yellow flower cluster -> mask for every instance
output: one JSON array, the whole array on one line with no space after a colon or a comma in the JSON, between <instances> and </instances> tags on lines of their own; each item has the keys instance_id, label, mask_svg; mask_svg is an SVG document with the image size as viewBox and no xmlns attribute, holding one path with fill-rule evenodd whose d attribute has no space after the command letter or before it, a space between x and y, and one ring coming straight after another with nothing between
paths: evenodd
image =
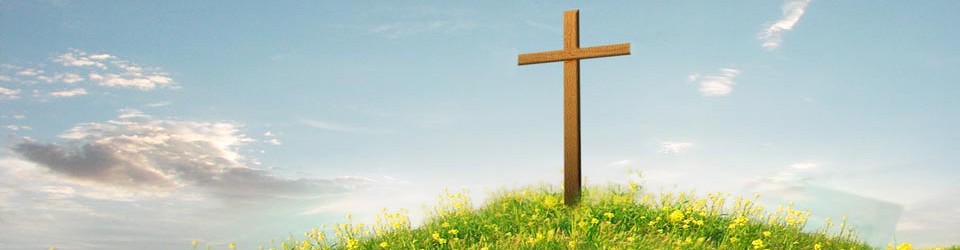
<instances>
[{"instance_id":1,"label":"yellow flower cluster","mask_svg":"<svg viewBox=\"0 0 960 250\"><path fill-rule=\"evenodd\" d=\"M294 244L281 244L284 249L310 250L345 249L544 249L714 249L868 249L846 238L829 235L825 231L814 234L802 233L802 229L810 213L793 209L792 205L779 207L776 212L768 213L753 200L737 199L730 204L724 194L707 194L705 199L689 193L663 193L656 195L640 193L640 185L632 184L601 193L586 188L580 206L574 208L563 205L561 195L553 190L531 188L499 194L490 198L484 206L475 209L465 193L444 193L424 224L416 228L411 227L406 211L391 213L384 210L374 226L366 226L361 223L336 225L328 229L315 228L306 234L308 240ZM910 244L901 244L889 250L912 250ZM324 232L336 234L328 238ZM844 232L845 222L839 226Z\"/></svg>"}]
</instances>

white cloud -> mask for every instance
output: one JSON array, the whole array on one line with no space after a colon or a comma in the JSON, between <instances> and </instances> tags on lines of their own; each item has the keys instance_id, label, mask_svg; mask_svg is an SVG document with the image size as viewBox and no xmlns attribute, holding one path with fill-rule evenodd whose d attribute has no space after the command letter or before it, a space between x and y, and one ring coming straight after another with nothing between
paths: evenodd
<instances>
[{"instance_id":1,"label":"white cloud","mask_svg":"<svg viewBox=\"0 0 960 250\"><path fill-rule=\"evenodd\" d=\"M451 33L472 28L474 24L470 22L441 20L434 20L436 21L416 22L395 22L380 25L371 29L371 33L382 35L391 38L395 38L412 35L431 32Z\"/></svg>"},{"instance_id":2,"label":"white cloud","mask_svg":"<svg viewBox=\"0 0 960 250\"><path fill-rule=\"evenodd\" d=\"M32 130L32 127L23 125L9 125L5 126L6 129L14 131L27 130Z\"/></svg>"},{"instance_id":3,"label":"white cloud","mask_svg":"<svg viewBox=\"0 0 960 250\"><path fill-rule=\"evenodd\" d=\"M172 78L162 75L144 75L140 73L133 73L127 72L127 74L117 74L107 73L109 74L89 73L89 79L98 82L100 86L115 87L122 87L135 88L141 90L151 90L158 87L164 87L177 88Z\"/></svg>"},{"instance_id":4,"label":"white cloud","mask_svg":"<svg viewBox=\"0 0 960 250\"><path fill-rule=\"evenodd\" d=\"M388 38L395 38L426 33L443 33L448 34L460 32L473 29L477 27L476 23L463 17L470 15L463 10L451 9L446 9L427 7L416 7L414 8L389 10L387 11L403 13L402 19L392 20L369 28L370 33L384 36ZM386 13L381 13L393 16L397 16Z\"/></svg>"},{"instance_id":5,"label":"white cloud","mask_svg":"<svg viewBox=\"0 0 960 250\"><path fill-rule=\"evenodd\" d=\"M113 56L108 54L97 54L95 55L90 55L88 58L95 60L100 61L108 59L112 59L117 58Z\"/></svg>"},{"instance_id":6,"label":"white cloud","mask_svg":"<svg viewBox=\"0 0 960 250\"><path fill-rule=\"evenodd\" d=\"M801 17L805 13L805 9L810 2L810 0L790 0L781 7L783 14L780 19L773 23L758 35L758 38L763 42L762 47L767 50L775 50L783 43L783 35L788 31L792 30Z\"/></svg>"},{"instance_id":7,"label":"white cloud","mask_svg":"<svg viewBox=\"0 0 960 250\"><path fill-rule=\"evenodd\" d=\"M18 71L17 72L18 75L25 76L36 76L40 75L44 73L44 71L40 69L30 68L23 68Z\"/></svg>"},{"instance_id":8,"label":"white cloud","mask_svg":"<svg viewBox=\"0 0 960 250\"><path fill-rule=\"evenodd\" d=\"M268 137L272 137L277 135L272 132L272 131L268 131L263 134L263 135Z\"/></svg>"},{"instance_id":9,"label":"white cloud","mask_svg":"<svg viewBox=\"0 0 960 250\"><path fill-rule=\"evenodd\" d=\"M69 49L68 52L58 55L49 60L65 67L42 67L36 68L5 64L0 65L0 73L5 74L0 76L0 82L14 82L24 84L33 84L41 82L48 83L61 83L72 84L87 80L100 86L109 87L131 88L146 91L161 88L179 89L179 87L170 74L157 68L145 67L109 54L93 54L77 49ZM44 95L34 95L38 98L47 97ZM34 65L48 65L43 63L38 63ZM71 92L76 95L81 92ZM39 92L36 88L33 92ZM47 71L53 71L48 74Z\"/></svg>"},{"instance_id":10,"label":"white cloud","mask_svg":"<svg viewBox=\"0 0 960 250\"><path fill-rule=\"evenodd\" d=\"M20 93L20 89L9 89L1 87L0 88L0 100L12 100L17 99L19 98L18 94Z\"/></svg>"},{"instance_id":11,"label":"white cloud","mask_svg":"<svg viewBox=\"0 0 960 250\"><path fill-rule=\"evenodd\" d=\"M311 127L323 130L334 131L339 132L362 133L370 133L375 134L386 133L390 132L388 130L349 126L330 122L311 120L308 119L303 121L304 124Z\"/></svg>"},{"instance_id":12,"label":"white cloud","mask_svg":"<svg viewBox=\"0 0 960 250\"><path fill-rule=\"evenodd\" d=\"M69 67L87 67L91 66L96 67L102 69L107 69L106 65L100 61L104 59L110 58L110 56L104 57L101 55L88 56L86 52L76 49L70 49L70 51L66 53L60 55L53 59L53 61ZM99 59L93 59L96 58L101 58Z\"/></svg>"},{"instance_id":13,"label":"white cloud","mask_svg":"<svg viewBox=\"0 0 960 250\"><path fill-rule=\"evenodd\" d=\"M138 115L121 115L119 119L98 123L80 123L61 134L60 138L67 141L60 143L42 143L34 141L25 141L14 146L13 151L30 161L58 176L86 186L113 188L140 194L166 194L186 188L198 188L218 197L227 199L279 198L312 199L337 190L347 190L364 184L363 180L321 179L284 179L273 176L266 171L250 168L248 159L240 154L240 148L253 140L240 133L241 124L225 122L204 122L157 119L130 110Z\"/></svg>"},{"instance_id":14,"label":"white cloud","mask_svg":"<svg viewBox=\"0 0 960 250\"><path fill-rule=\"evenodd\" d=\"M81 81L85 80L84 79L83 77L77 74L71 73L64 73L62 74L57 74L54 79L58 81L70 84Z\"/></svg>"},{"instance_id":15,"label":"white cloud","mask_svg":"<svg viewBox=\"0 0 960 250\"><path fill-rule=\"evenodd\" d=\"M282 144L278 139L272 138L274 139L265 140L264 142L272 145L282 145Z\"/></svg>"},{"instance_id":16,"label":"white cloud","mask_svg":"<svg viewBox=\"0 0 960 250\"><path fill-rule=\"evenodd\" d=\"M623 166L631 164L635 162L634 160L630 159L624 159L622 160L621 160L610 163L611 166Z\"/></svg>"},{"instance_id":17,"label":"white cloud","mask_svg":"<svg viewBox=\"0 0 960 250\"><path fill-rule=\"evenodd\" d=\"M52 92L49 94L54 97L70 97L84 95L88 94L86 90L82 88L76 88L68 90Z\"/></svg>"},{"instance_id":18,"label":"white cloud","mask_svg":"<svg viewBox=\"0 0 960 250\"><path fill-rule=\"evenodd\" d=\"M41 186L40 191L47 194L46 199L62 199L71 198L75 196L76 191L73 187L67 186L62 186L56 185L58 186Z\"/></svg>"},{"instance_id":19,"label":"white cloud","mask_svg":"<svg viewBox=\"0 0 960 250\"><path fill-rule=\"evenodd\" d=\"M660 143L660 154L678 154L686 151L694 147L696 144L689 142L679 142L668 141Z\"/></svg>"},{"instance_id":20,"label":"white cloud","mask_svg":"<svg viewBox=\"0 0 960 250\"><path fill-rule=\"evenodd\" d=\"M135 118L140 117L147 118L151 116L147 115L141 111L136 109L125 108L120 110L119 109L119 113L118 118L122 119Z\"/></svg>"},{"instance_id":21,"label":"white cloud","mask_svg":"<svg viewBox=\"0 0 960 250\"><path fill-rule=\"evenodd\" d=\"M731 68L722 68L719 73L705 76L699 79L700 81L700 86L699 91L704 96L724 96L730 94L732 91L732 87L734 84L734 78L740 74L739 70Z\"/></svg>"},{"instance_id":22,"label":"white cloud","mask_svg":"<svg viewBox=\"0 0 960 250\"><path fill-rule=\"evenodd\" d=\"M96 185L79 184L37 162L0 156L0 197L0 204L3 208L0 220L6 230L0 237L5 249L46 249L54 245L59 249L83 249L93 246L98 249L142 249L144 244L161 249L173 249L193 239L199 239L204 244L223 245L227 242L235 242L241 246L255 246L276 237L278 232L309 230L311 223L305 222L318 215L307 216L298 214L314 207L334 203L367 189L377 188L381 183L366 185L363 178L341 179L337 178L284 180L279 178L237 179L237 174L225 173L216 176L209 182L183 182L186 186L163 196ZM235 183L240 190L232 192L220 191L233 186L214 183ZM251 231L247 228L242 232L235 230L245 225L261 225ZM287 191L285 187L310 190L301 192ZM317 223L329 224L334 222L322 221ZM150 164L167 164L165 161ZM357 208L369 207L357 204Z\"/></svg>"},{"instance_id":23,"label":"white cloud","mask_svg":"<svg viewBox=\"0 0 960 250\"><path fill-rule=\"evenodd\" d=\"M168 106L173 103L169 101L165 101L163 102L151 103L144 106L154 108Z\"/></svg>"}]
</instances>

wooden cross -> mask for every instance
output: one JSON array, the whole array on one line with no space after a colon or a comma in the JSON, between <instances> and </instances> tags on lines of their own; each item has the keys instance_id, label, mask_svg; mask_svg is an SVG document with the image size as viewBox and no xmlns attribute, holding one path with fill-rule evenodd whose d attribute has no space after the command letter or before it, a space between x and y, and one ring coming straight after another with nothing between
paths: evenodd
<instances>
[{"instance_id":1,"label":"wooden cross","mask_svg":"<svg viewBox=\"0 0 960 250\"><path fill-rule=\"evenodd\" d=\"M579 47L579 10L564 11L564 46L562 50L522 54L518 55L518 65L564 61L564 203L569 206L575 205L580 201L581 185L580 120L580 93L579 60L584 59L625 55L630 55L630 44L626 43L583 48Z\"/></svg>"}]
</instances>

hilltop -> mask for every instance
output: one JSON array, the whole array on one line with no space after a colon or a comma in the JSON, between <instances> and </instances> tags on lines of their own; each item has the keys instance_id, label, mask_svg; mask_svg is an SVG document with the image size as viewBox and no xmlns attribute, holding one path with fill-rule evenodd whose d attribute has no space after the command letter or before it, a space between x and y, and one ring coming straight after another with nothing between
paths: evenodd
<instances>
[{"instance_id":1,"label":"hilltop","mask_svg":"<svg viewBox=\"0 0 960 250\"><path fill-rule=\"evenodd\" d=\"M466 194L445 192L422 226L412 227L405 211L380 214L375 225L347 223L326 227L315 228L301 239L289 238L273 248L289 249L641 249L874 249L857 238L856 231L842 220L837 223L827 221L826 226L814 232L803 231L811 212L797 210L787 205L768 210L749 199L731 197L721 194L709 194L704 198L688 193L645 194L636 183L626 186L593 187L585 189L582 203L573 208L562 205L562 194L554 188L545 186L498 192L479 208L474 208ZM900 250L913 249L910 243L901 243L887 248Z\"/></svg>"}]
</instances>

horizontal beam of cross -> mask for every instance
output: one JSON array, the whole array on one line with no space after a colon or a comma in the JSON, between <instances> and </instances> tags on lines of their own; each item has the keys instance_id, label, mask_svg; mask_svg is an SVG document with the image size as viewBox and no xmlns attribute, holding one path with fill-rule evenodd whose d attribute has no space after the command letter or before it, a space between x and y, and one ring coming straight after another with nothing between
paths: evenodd
<instances>
[{"instance_id":1,"label":"horizontal beam of cross","mask_svg":"<svg viewBox=\"0 0 960 250\"><path fill-rule=\"evenodd\" d=\"M630 54L630 43L619 44L582 48L570 49L542 52L522 54L518 55L518 65L523 65L543 63L563 61L615 56L626 55Z\"/></svg>"}]
</instances>

